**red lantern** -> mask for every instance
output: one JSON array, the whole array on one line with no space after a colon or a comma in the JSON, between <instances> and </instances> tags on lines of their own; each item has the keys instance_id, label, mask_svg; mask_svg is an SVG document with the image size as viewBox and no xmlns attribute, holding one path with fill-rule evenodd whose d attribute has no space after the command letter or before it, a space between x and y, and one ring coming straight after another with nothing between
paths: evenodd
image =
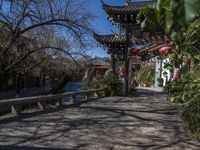
<instances>
[{"instance_id":1,"label":"red lantern","mask_svg":"<svg viewBox=\"0 0 200 150\"><path fill-rule=\"evenodd\" d=\"M168 46L166 46L159 49L160 54L168 54L172 52L172 48Z\"/></svg>"},{"instance_id":2,"label":"red lantern","mask_svg":"<svg viewBox=\"0 0 200 150\"><path fill-rule=\"evenodd\" d=\"M125 72L123 71L122 70L119 74L119 75L121 78L125 77Z\"/></svg>"},{"instance_id":3,"label":"red lantern","mask_svg":"<svg viewBox=\"0 0 200 150\"><path fill-rule=\"evenodd\" d=\"M134 49L136 48L132 49L131 48L130 52L132 55L136 55L140 53L140 49Z\"/></svg>"}]
</instances>

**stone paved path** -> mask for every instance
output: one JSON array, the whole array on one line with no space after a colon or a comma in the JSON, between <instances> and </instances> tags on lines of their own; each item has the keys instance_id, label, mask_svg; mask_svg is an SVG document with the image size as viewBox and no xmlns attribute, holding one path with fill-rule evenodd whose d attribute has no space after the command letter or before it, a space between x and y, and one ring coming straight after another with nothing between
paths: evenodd
<instances>
[{"instance_id":1,"label":"stone paved path","mask_svg":"<svg viewBox=\"0 0 200 150\"><path fill-rule=\"evenodd\" d=\"M66 107L28 114L13 118L0 118L0 150L61 150L66 149L105 150L161 150L159 149L168 150L195 150L200 149L200 145L190 138L185 135L181 127L180 116L174 104L171 104L165 100L165 95L159 93L147 91L139 91L138 94L133 97L129 97L125 98L121 97L105 98L83 104L78 107L74 107L66 108Z\"/></svg>"}]
</instances>

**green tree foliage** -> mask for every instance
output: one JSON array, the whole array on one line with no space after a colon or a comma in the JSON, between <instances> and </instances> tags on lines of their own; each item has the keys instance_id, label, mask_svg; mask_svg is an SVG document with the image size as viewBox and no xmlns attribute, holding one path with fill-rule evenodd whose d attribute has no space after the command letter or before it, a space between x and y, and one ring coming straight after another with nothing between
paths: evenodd
<instances>
[{"instance_id":1,"label":"green tree foliage","mask_svg":"<svg viewBox=\"0 0 200 150\"><path fill-rule=\"evenodd\" d=\"M182 79L178 81L170 83L168 88L170 89L170 93L168 98L173 102L180 103L182 104L183 112L182 111L182 116L184 123L185 129L187 130L191 133L196 137L200 138L200 100L199 102L200 96L200 68L197 64L193 70L193 71L183 75Z\"/></svg>"},{"instance_id":2,"label":"green tree foliage","mask_svg":"<svg viewBox=\"0 0 200 150\"><path fill-rule=\"evenodd\" d=\"M170 34L173 39L177 42L181 42L183 35L181 31L183 27L187 26L193 21L200 16L200 1L198 0L157 0L157 4L156 2L153 7L147 7L141 10L137 17L137 21L140 23L142 27L148 26L149 27L154 27L152 28L158 27L162 28L166 33Z\"/></svg>"},{"instance_id":3,"label":"green tree foliage","mask_svg":"<svg viewBox=\"0 0 200 150\"><path fill-rule=\"evenodd\" d=\"M146 27L146 26L155 30L158 30L162 32L165 32L166 35L169 35L174 42L175 53L171 56L171 63L170 63L165 67L170 69L174 66L178 66L181 62L183 56L183 52L181 48L181 45L184 41L186 36L184 35L185 31L190 25L193 21L198 19L200 15L200 1L198 0L157 0L157 4L156 2L153 7L147 7L141 10L137 17L137 21L140 23L142 28Z\"/></svg>"},{"instance_id":4,"label":"green tree foliage","mask_svg":"<svg viewBox=\"0 0 200 150\"><path fill-rule=\"evenodd\" d=\"M200 137L200 101L199 103L200 95L200 68L199 64L200 58L200 5L200 0L157 0L154 6L150 8L146 8L142 9L137 17L138 22L141 23L141 27L147 26L155 30L160 29L170 36L174 43L175 52L170 56L170 62L165 68L171 69L174 67L179 66L182 62L183 57L189 57L194 64L190 72L182 76L181 80L175 82L169 83L168 87L170 91L169 99L173 102L181 103L183 107L183 111L182 116L186 129L191 133L197 137Z\"/></svg>"},{"instance_id":5,"label":"green tree foliage","mask_svg":"<svg viewBox=\"0 0 200 150\"><path fill-rule=\"evenodd\" d=\"M183 55L188 57L194 61L196 63L198 63L200 60L200 19L195 20L193 23L191 23L185 32L183 33L184 37L184 41L180 44L180 48Z\"/></svg>"}]
</instances>

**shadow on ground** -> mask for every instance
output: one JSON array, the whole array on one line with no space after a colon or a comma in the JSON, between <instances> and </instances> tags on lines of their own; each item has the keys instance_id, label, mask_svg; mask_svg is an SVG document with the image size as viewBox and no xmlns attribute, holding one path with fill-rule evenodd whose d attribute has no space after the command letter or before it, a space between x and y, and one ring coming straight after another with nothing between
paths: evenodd
<instances>
[{"instance_id":1,"label":"shadow on ground","mask_svg":"<svg viewBox=\"0 0 200 150\"><path fill-rule=\"evenodd\" d=\"M177 106L168 102L164 94L162 93L147 91L143 90L143 91L138 90L138 92L133 94L131 97L117 97L105 98L83 104L78 107L63 107L50 110L46 110L42 112L38 112L17 117L4 119L0 120L0 149L5 150L28 150L26 149L35 150L39 150L82 149L92 150L95 149L114 149L119 150L123 149L138 150L142 149L147 150L167 149L178 150L200 149L200 146L192 139L186 135L181 127L180 113L177 109Z\"/></svg>"}]
</instances>

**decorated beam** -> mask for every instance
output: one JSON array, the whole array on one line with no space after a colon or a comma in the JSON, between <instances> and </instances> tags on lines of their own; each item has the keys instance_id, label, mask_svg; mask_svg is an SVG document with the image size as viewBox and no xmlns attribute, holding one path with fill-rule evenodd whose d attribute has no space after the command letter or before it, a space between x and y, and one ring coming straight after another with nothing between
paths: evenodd
<instances>
[{"instance_id":1,"label":"decorated beam","mask_svg":"<svg viewBox=\"0 0 200 150\"><path fill-rule=\"evenodd\" d=\"M170 38L168 36L164 35L151 35L153 36L147 35L149 36L145 35L141 35L143 36L140 38L134 37L136 36L131 35L131 39L130 40L132 43L144 45L147 44L161 44L170 42Z\"/></svg>"},{"instance_id":2,"label":"decorated beam","mask_svg":"<svg viewBox=\"0 0 200 150\"><path fill-rule=\"evenodd\" d=\"M172 52L173 43L171 42L167 44L156 44L153 46L152 46L145 50L141 50L140 54L141 58L142 61L146 61L157 56L164 55L166 55Z\"/></svg>"}]
</instances>

